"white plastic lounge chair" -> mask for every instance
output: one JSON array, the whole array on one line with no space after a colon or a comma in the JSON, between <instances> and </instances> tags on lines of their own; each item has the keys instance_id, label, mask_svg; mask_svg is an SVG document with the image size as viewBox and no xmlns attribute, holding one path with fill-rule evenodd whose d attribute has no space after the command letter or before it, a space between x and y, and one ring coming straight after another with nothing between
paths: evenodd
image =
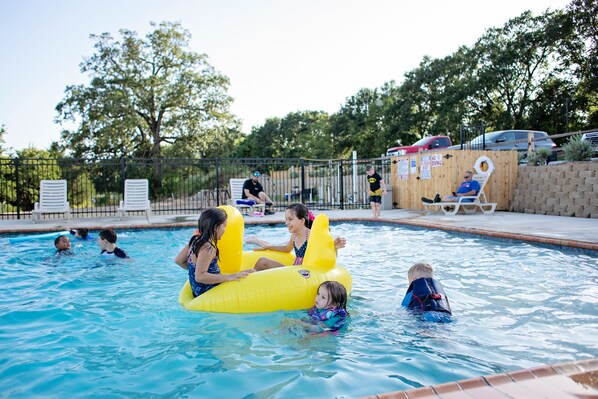
<instances>
[{"instance_id":1,"label":"white plastic lounge chair","mask_svg":"<svg viewBox=\"0 0 598 399\"><path fill-rule=\"evenodd\" d=\"M246 209L253 213L255 212L259 212L263 215L265 211L265 204L255 204L253 200L242 199L243 185L246 179L231 178L229 182L230 186L230 193L231 197L230 204L240 210L243 213Z\"/></svg>"},{"instance_id":2,"label":"white plastic lounge chair","mask_svg":"<svg viewBox=\"0 0 598 399\"><path fill-rule=\"evenodd\" d=\"M480 183L480 189L475 196L461 196L457 202L442 202L430 203L422 202L427 212L442 210L445 215L456 215L460 208L467 214L475 213L478 207L484 214L493 214L498 203L489 203L484 192L484 188L489 179L492 174L481 175L477 174L472 177Z\"/></svg>"},{"instance_id":3,"label":"white plastic lounge chair","mask_svg":"<svg viewBox=\"0 0 598 399\"><path fill-rule=\"evenodd\" d=\"M151 204L149 200L149 196L148 179L125 179L124 196L124 201L120 201L120 205L117 211L119 217L124 217L127 211L145 211L148 222L151 215Z\"/></svg>"},{"instance_id":4,"label":"white plastic lounge chair","mask_svg":"<svg viewBox=\"0 0 598 399\"><path fill-rule=\"evenodd\" d=\"M34 221L39 220L42 213L65 213L68 221L70 218L70 206L67 197L67 180L42 180L40 184L40 195L39 202L34 203L34 209L32 212L32 220Z\"/></svg>"}]
</instances>

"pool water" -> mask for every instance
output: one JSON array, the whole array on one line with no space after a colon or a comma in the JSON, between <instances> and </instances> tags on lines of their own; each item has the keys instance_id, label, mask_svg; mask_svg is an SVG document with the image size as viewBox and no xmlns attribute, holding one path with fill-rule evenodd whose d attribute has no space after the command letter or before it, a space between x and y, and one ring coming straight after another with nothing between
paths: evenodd
<instances>
[{"instance_id":1,"label":"pool water","mask_svg":"<svg viewBox=\"0 0 598 399\"><path fill-rule=\"evenodd\" d=\"M352 398L446 382L544 364L598 357L598 257L591 253L569 252L528 244L459 236L441 231L408 228L391 225L341 223L332 225L333 235L347 237L347 247L339 252L339 262L353 275L353 291L348 307L352 317L347 329L336 334L306 335L279 328L282 322L303 317L304 311L235 315L185 311L177 302L179 291L188 274L172 261L195 229L120 230L118 243L133 260L100 259L96 241L73 241L74 256L54 257L53 239L7 245L6 235L0 242L0 397L29 398L33 396L122 398L141 397L311 398L316 397ZM455 316L451 324L436 324L419 321L398 307L407 287L406 272L418 260L431 263L448 296ZM278 243L289 237L285 227L247 226L245 232Z\"/></svg>"}]
</instances>

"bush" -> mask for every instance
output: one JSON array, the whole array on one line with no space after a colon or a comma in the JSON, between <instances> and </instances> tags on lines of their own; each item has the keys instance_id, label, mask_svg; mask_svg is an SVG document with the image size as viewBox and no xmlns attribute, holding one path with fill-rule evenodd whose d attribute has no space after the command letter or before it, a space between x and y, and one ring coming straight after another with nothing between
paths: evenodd
<instances>
[{"instance_id":1,"label":"bush","mask_svg":"<svg viewBox=\"0 0 598 399\"><path fill-rule=\"evenodd\" d=\"M590 141L583 141L581 135L577 135L569 138L566 144L562 146L564 153L564 158L569 161L583 161L590 160L593 155L594 150Z\"/></svg>"},{"instance_id":2,"label":"bush","mask_svg":"<svg viewBox=\"0 0 598 399\"><path fill-rule=\"evenodd\" d=\"M536 151L531 153L531 154L528 158L528 165L535 166L546 165L548 158L550 157L552 152L550 148L546 147L541 147Z\"/></svg>"}]
</instances>

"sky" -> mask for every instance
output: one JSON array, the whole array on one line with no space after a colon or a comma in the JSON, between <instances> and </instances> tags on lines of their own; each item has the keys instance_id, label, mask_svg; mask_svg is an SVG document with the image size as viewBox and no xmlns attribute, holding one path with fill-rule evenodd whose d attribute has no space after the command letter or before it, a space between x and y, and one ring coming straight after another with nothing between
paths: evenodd
<instances>
[{"instance_id":1,"label":"sky","mask_svg":"<svg viewBox=\"0 0 598 399\"><path fill-rule=\"evenodd\" d=\"M260 126L270 117L283 117L292 112L310 110L336 113L347 99L363 88L376 88L392 80L400 84L405 73L415 69L425 56L441 58L454 53L461 46L471 46L488 28L500 26L529 9L537 16L547 10L564 9L571 1L559 0L504 0L497 2L474 0L439 0L417 1L390 0L77 0L0 0L0 123L6 130L4 148L22 149L31 145L44 150L60 138L60 125L54 123L56 106L64 97L64 90L69 85L87 83L87 76L80 73L80 63L95 52L90 34L110 33L118 39L120 29L134 30L143 38L152 28L149 22L177 21L191 33L190 50L207 55L212 66L230 79L229 94L235 99L230 109L243 123L243 131L248 134L253 126Z\"/></svg>"}]
</instances>

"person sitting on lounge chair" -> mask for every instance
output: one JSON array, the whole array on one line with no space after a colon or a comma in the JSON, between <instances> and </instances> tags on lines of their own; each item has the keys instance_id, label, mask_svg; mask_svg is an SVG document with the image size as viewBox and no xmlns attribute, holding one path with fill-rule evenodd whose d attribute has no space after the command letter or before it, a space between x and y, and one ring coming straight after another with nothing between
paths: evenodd
<instances>
[{"instance_id":1,"label":"person sitting on lounge chair","mask_svg":"<svg viewBox=\"0 0 598 399\"><path fill-rule=\"evenodd\" d=\"M246 180L243 186L242 199L251 200L255 201L255 203L260 204L265 203L267 209L265 209L265 214L273 214L275 213L273 209L274 203L268 196L264 191L262 186L259 182L259 178L261 175L259 171L254 171L251 178Z\"/></svg>"},{"instance_id":2,"label":"person sitting on lounge chair","mask_svg":"<svg viewBox=\"0 0 598 399\"><path fill-rule=\"evenodd\" d=\"M456 193L454 191L452 195L445 196L441 198L439 194L436 194L435 198L432 200L422 196L422 202L428 203L445 202L459 202L459 197L468 196L475 196L479 192L480 188L479 182L473 179L473 172L469 171L465 171L464 180L459 187ZM472 199L466 199L461 202L472 202Z\"/></svg>"}]
</instances>

